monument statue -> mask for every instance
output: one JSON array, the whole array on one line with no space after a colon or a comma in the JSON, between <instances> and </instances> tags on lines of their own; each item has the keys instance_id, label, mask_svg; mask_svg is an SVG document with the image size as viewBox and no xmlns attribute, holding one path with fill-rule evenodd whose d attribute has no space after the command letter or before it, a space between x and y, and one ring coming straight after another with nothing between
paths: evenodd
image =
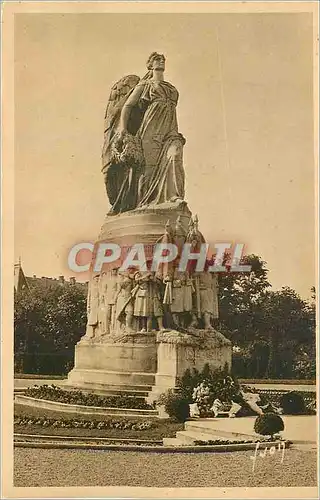
<instances>
[{"instance_id":1,"label":"monument statue","mask_svg":"<svg viewBox=\"0 0 320 500\"><path fill-rule=\"evenodd\" d=\"M134 75L125 76L115 84L112 88L105 116L105 127L104 142L102 154L102 169L105 179L106 190L112 207L109 214L115 214L151 204L160 204L166 202L178 202L184 200L184 186L183 151L185 140L178 130L176 110L179 95L177 89L171 84L164 80L165 59L163 55L153 52L148 59L147 64L148 73L142 78Z\"/></svg>"},{"instance_id":2,"label":"monument statue","mask_svg":"<svg viewBox=\"0 0 320 500\"><path fill-rule=\"evenodd\" d=\"M84 336L88 339L94 338L95 336L98 325L99 296L99 282L100 276L96 274L92 279L90 283L88 288L87 305L87 318L88 316L86 335Z\"/></svg>"},{"instance_id":3,"label":"monument statue","mask_svg":"<svg viewBox=\"0 0 320 500\"><path fill-rule=\"evenodd\" d=\"M186 241L187 236L187 232L183 226L181 219L181 218L180 214L177 218L175 226L174 235L174 243L176 246L178 250L178 257L180 257L182 252L183 247Z\"/></svg>"},{"instance_id":4,"label":"monument statue","mask_svg":"<svg viewBox=\"0 0 320 500\"><path fill-rule=\"evenodd\" d=\"M217 288L216 284L217 276L207 270L202 271L204 272L194 273L195 293L195 303L196 311L194 311L192 319L192 326L198 327L198 319L202 319L205 330L213 330L212 320L217 317Z\"/></svg>"},{"instance_id":5,"label":"monument statue","mask_svg":"<svg viewBox=\"0 0 320 500\"><path fill-rule=\"evenodd\" d=\"M99 330L102 336L106 335L108 331L108 311L106 297L107 299L108 281L108 277L107 272L103 271L100 276L99 283L99 301L98 318Z\"/></svg>"},{"instance_id":6,"label":"monument statue","mask_svg":"<svg viewBox=\"0 0 320 500\"><path fill-rule=\"evenodd\" d=\"M152 395L174 387L187 368L202 369L207 362L214 367L223 367L226 362L231 364L231 343L212 326L218 315L218 295L217 276L207 271L197 272L195 259L190 261L186 269L181 270L179 266L185 243L190 244L190 252L197 253L206 242L200 230L197 215L193 216L185 200L185 178L183 162L184 138L178 129L177 114L178 90L164 79L165 57L154 51L147 60L147 74L141 78L135 75L124 76L112 87L105 114L102 168L107 194L111 207L105 218L93 252L87 307L88 319L86 333L75 347L75 365L68 378L71 385L101 390L134 390L138 388ZM117 262L104 263L98 275L93 264L98 246L104 242L113 243L122 248ZM178 250L175 260L162 263L156 270L150 266L149 259L157 243L174 244ZM121 267L131 245L142 244L146 255L146 270L132 266L128 271Z\"/></svg>"},{"instance_id":7,"label":"monument statue","mask_svg":"<svg viewBox=\"0 0 320 500\"><path fill-rule=\"evenodd\" d=\"M168 302L172 315L174 327L178 330L182 329L184 330L188 325L189 316L193 308L193 287L192 282L187 271L179 271L178 265L174 267L172 277L166 277L165 282L171 284L171 301Z\"/></svg>"},{"instance_id":8,"label":"monument statue","mask_svg":"<svg viewBox=\"0 0 320 500\"><path fill-rule=\"evenodd\" d=\"M115 309L117 289L118 276L118 272L117 268L109 270L108 283L106 289L105 297L106 309L106 315L107 331L109 334L114 324L115 316Z\"/></svg>"},{"instance_id":9,"label":"monument statue","mask_svg":"<svg viewBox=\"0 0 320 500\"><path fill-rule=\"evenodd\" d=\"M120 329L123 324L127 331L131 331L133 327L133 313L134 295L133 291L134 287L134 275L128 271L124 272L119 272L118 277L117 290L115 302L116 304L116 319L119 323Z\"/></svg>"},{"instance_id":10,"label":"monument statue","mask_svg":"<svg viewBox=\"0 0 320 500\"><path fill-rule=\"evenodd\" d=\"M163 323L163 311L160 288L160 281L154 272L144 271L146 272L137 271L135 274L135 278L138 288L135 298L134 311L134 316L141 319L142 325L141 332L150 332L153 328L153 321L155 320L160 330L164 330Z\"/></svg>"}]
</instances>

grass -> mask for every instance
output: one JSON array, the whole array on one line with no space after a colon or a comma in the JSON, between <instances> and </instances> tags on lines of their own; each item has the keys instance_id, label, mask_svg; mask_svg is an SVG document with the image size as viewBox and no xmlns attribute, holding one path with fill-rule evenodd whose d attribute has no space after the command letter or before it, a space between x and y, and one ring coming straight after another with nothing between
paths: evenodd
<instances>
[{"instance_id":1,"label":"grass","mask_svg":"<svg viewBox=\"0 0 320 500\"><path fill-rule=\"evenodd\" d=\"M37 434L58 436L102 437L148 439L160 440L164 437L175 437L177 431L183 430L184 424L168 419L153 419L155 427L146 430L116 429L83 429L47 427L36 425L14 425L14 433ZM45 416L52 419L63 419L67 420L76 419L90 420L89 416L81 416L77 413L70 413L55 411L50 411L39 408L27 407L23 405L15 403L14 408L14 416L26 416L29 418L39 418ZM112 420L123 420L121 417L106 416L102 416L96 417L95 420L105 421ZM131 420L137 421L136 417L125 417L124 420ZM147 415L142 421L148 421Z\"/></svg>"},{"instance_id":2,"label":"grass","mask_svg":"<svg viewBox=\"0 0 320 500\"><path fill-rule=\"evenodd\" d=\"M252 473L252 451L213 454L209 453L193 454L164 454L143 452L66 450L32 449L16 448L14 454L14 487L29 486L33 487L56 486L62 487L109 486L172 487L311 487L317 486L317 451L286 450L283 463L280 462L280 454L268 455L264 458L258 457L254 473Z\"/></svg>"},{"instance_id":3,"label":"grass","mask_svg":"<svg viewBox=\"0 0 320 500\"><path fill-rule=\"evenodd\" d=\"M26 434L35 434L57 436L67 436L90 437L126 438L135 439L146 439L161 440L165 437L175 437L178 430L183 430L183 424L170 421L159 421L157 427L140 431L127 429L123 430L119 429L89 429L67 428L45 427L37 425L31 425L23 426L17 425L13 428L15 433Z\"/></svg>"},{"instance_id":4,"label":"grass","mask_svg":"<svg viewBox=\"0 0 320 500\"><path fill-rule=\"evenodd\" d=\"M14 415L19 417L26 416L33 418L38 418L46 416L51 419L57 419L57 420L62 418L68 420L77 419L90 420L90 416L86 415L81 415L77 412L71 413L62 411L54 410L48 410L46 409L33 407L17 403L14 403ZM94 419L102 421L113 419L113 420L122 418L108 415L99 415ZM132 420L137 420L137 417L131 417ZM147 415L144 419L148 420ZM124 419L130 419L129 416Z\"/></svg>"}]
</instances>

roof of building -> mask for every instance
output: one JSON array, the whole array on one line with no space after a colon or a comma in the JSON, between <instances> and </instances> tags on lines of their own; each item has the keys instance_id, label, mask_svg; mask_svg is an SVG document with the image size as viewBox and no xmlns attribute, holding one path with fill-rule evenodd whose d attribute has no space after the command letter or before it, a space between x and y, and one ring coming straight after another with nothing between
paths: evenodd
<instances>
[{"instance_id":1,"label":"roof of building","mask_svg":"<svg viewBox=\"0 0 320 500\"><path fill-rule=\"evenodd\" d=\"M31 277L26 277L22 268L21 262L18 263L14 265L14 290L18 293L24 290L30 291L31 288L37 285L40 285L46 287L64 286L73 285L83 288L87 288L87 282L77 282L75 277L71 277L67 281L64 276L59 276L59 278L46 277L46 276L38 277L34 275Z\"/></svg>"}]
</instances>

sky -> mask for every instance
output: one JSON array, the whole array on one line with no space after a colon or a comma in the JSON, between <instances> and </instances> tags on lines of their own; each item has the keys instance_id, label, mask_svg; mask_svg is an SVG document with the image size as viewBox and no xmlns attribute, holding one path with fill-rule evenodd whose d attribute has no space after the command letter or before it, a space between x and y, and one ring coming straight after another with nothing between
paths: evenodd
<instances>
[{"instance_id":1,"label":"sky","mask_svg":"<svg viewBox=\"0 0 320 500\"><path fill-rule=\"evenodd\" d=\"M103 140L103 118L112 84L127 74L146 74L146 60L151 52L157 51L166 55L165 79L175 85L180 94L177 112L180 132L185 136L184 165L186 176L186 200L191 211L198 214L200 228L208 242L235 242L245 244L246 252L261 256L270 271L269 277L274 289L289 285L306 298L315 282L314 185L312 71L312 14L248 14L107 14L41 14L16 14L15 27L15 260L20 257L25 274L29 276L75 276L67 267L67 255L70 248L80 241L95 241L109 207L101 171L101 151Z\"/></svg>"}]
</instances>

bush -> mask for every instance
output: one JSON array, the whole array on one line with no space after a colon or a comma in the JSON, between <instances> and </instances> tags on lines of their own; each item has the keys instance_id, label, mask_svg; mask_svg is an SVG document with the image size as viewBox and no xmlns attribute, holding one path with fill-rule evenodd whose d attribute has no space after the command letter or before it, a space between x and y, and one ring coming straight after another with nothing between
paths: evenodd
<instances>
[{"instance_id":1,"label":"bush","mask_svg":"<svg viewBox=\"0 0 320 500\"><path fill-rule=\"evenodd\" d=\"M184 422L188 419L190 415L189 408L189 402L180 391L175 391L171 389L165 393L161 395L157 401L157 405L164 405L166 413L171 417L175 419L179 422Z\"/></svg>"},{"instance_id":2,"label":"bush","mask_svg":"<svg viewBox=\"0 0 320 500\"><path fill-rule=\"evenodd\" d=\"M254 427L254 431L259 434L264 435L268 435L272 437L277 433L284 430L284 423L282 419L279 415L272 413L265 413L264 415L259 415L255 421Z\"/></svg>"},{"instance_id":3,"label":"bush","mask_svg":"<svg viewBox=\"0 0 320 500\"><path fill-rule=\"evenodd\" d=\"M178 383L179 390L184 397L191 403L192 403L194 399L193 397L194 389L203 383L207 387L209 387L210 395L211 400L219 399L224 402L230 402L239 391L239 385L235 378L230 374L227 363L223 369L212 369L207 363L201 372L195 369L186 371Z\"/></svg>"},{"instance_id":4,"label":"bush","mask_svg":"<svg viewBox=\"0 0 320 500\"><path fill-rule=\"evenodd\" d=\"M294 391L293 391L283 395L280 400L280 406L282 407L284 415L285 414L290 414L294 415L299 414L306 414L306 405L303 396L298 393Z\"/></svg>"},{"instance_id":5,"label":"bush","mask_svg":"<svg viewBox=\"0 0 320 500\"><path fill-rule=\"evenodd\" d=\"M193 400L192 395L193 397L193 391L196 386L202 382L203 378L200 373L197 369L193 368L194 369L187 369L183 375L178 381L178 387L181 394L191 403Z\"/></svg>"}]
</instances>

